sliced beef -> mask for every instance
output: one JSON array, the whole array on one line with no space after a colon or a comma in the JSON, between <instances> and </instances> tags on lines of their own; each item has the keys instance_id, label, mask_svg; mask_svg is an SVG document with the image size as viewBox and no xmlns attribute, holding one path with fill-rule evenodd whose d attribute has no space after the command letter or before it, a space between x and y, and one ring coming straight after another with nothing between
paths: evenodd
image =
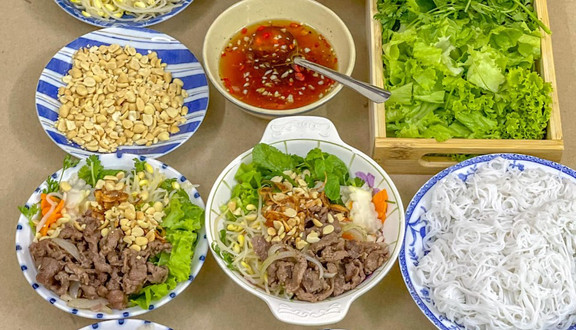
<instances>
[{"instance_id":1,"label":"sliced beef","mask_svg":"<svg viewBox=\"0 0 576 330\"><path fill-rule=\"evenodd\" d=\"M77 279L83 284L87 285L89 284L91 280L91 276L89 276L95 272L93 269L87 269L80 266L72 262L68 262L66 265L66 269L70 274L74 274Z\"/></svg>"},{"instance_id":2,"label":"sliced beef","mask_svg":"<svg viewBox=\"0 0 576 330\"><path fill-rule=\"evenodd\" d=\"M331 233L331 234L323 236L317 243L310 244L309 251L316 254L323 249L328 246L338 243L340 239L339 235L335 233Z\"/></svg>"},{"instance_id":3,"label":"sliced beef","mask_svg":"<svg viewBox=\"0 0 576 330\"><path fill-rule=\"evenodd\" d=\"M345 247L349 254L350 258L355 259L359 258L362 254L363 250L362 246L357 241L353 240L346 240L345 243Z\"/></svg>"},{"instance_id":4,"label":"sliced beef","mask_svg":"<svg viewBox=\"0 0 576 330\"><path fill-rule=\"evenodd\" d=\"M308 268L308 263L305 258L299 257L293 267L291 277L289 281L286 281L286 291L293 293L297 291L301 284L303 279L304 279L305 273Z\"/></svg>"},{"instance_id":5,"label":"sliced beef","mask_svg":"<svg viewBox=\"0 0 576 330\"><path fill-rule=\"evenodd\" d=\"M251 241L254 251L260 260L263 261L267 259L268 257L268 252L271 245L266 240L263 235L257 235L253 237Z\"/></svg>"},{"instance_id":6,"label":"sliced beef","mask_svg":"<svg viewBox=\"0 0 576 330\"><path fill-rule=\"evenodd\" d=\"M316 293L322 291L325 287L325 279L320 277L320 274L318 270L314 270L311 268L307 268L305 272L302 284L306 292L312 293Z\"/></svg>"},{"instance_id":7,"label":"sliced beef","mask_svg":"<svg viewBox=\"0 0 576 330\"><path fill-rule=\"evenodd\" d=\"M105 258L102 255L98 254L93 257L93 262L95 269L98 273L108 273L108 274L112 272L112 266L106 262Z\"/></svg>"},{"instance_id":8,"label":"sliced beef","mask_svg":"<svg viewBox=\"0 0 576 330\"><path fill-rule=\"evenodd\" d=\"M387 258L387 254L383 251L376 250L369 253L365 260L364 265L365 270L369 273L371 273L375 271L380 265L382 265Z\"/></svg>"},{"instance_id":9,"label":"sliced beef","mask_svg":"<svg viewBox=\"0 0 576 330\"><path fill-rule=\"evenodd\" d=\"M114 268L112 273L111 274L109 279L105 286L109 291L120 290L121 290L122 284L121 286L122 278L120 274L119 275L119 270L118 268Z\"/></svg>"},{"instance_id":10,"label":"sliced beef","mask_svg":"<svg viewBox=\"0 0 576 330\"><path fill-rule=\"evenodd\" d=\"M147 281L150 283L154 284L158 283L162 283L167 279L168 275L168 269L153 264L149 262L147 264L147 272L148 270Z\"/></svg>"},{"instance_id":11,"label":"sliced beef","mask_svg":"<svg viewBox=\"0 0 576 330\"><path fill-rule=\"evenodd\" d=\"M81 285L80 288L82 291L82 296L85 298L92 299L96 299L99 297L97 293L97 288L92 285Z\"/></svg>"},{"instance_id":12,"label":"sliced beef","mask_svg":"<svg viewBox=\"0 0 576 330\"><path fill-rule=\"evenodd\" d=\"M337 262L349 256L349 252L345 250L345 244L344 240L339 240L337 243L327 246L320 252L319 258L321 262Z\"/></svg>"},{"instance_id":13,"label":"sliced beef","mask_svg":"<svg viewBox=\"0 0 576 330\"><path fill-rule=\"evenodd\" d=\"M163 242L159 240L155 240L151 242L148 245L147 251L148 251L150 256L154 256L164 251L166 252L170 252L172 247L172 245L171 244L167 242Z\"/></svg>"},{"instance_id":14,"label":"sliced beef","mask_svg":"<svg viewBox=\"0 0 576 330\"><path fill-rule=\"evenodd\" d=\"M389 258L387 247L381 243L349 241L345 240L337 232L322 237L320 241L309 245L306 253L315 258L322 264L324 276L320 277L320 271L316 263L309 262L303 258L287 258L273 262L267 270L269 286L274 289L281 286L289 293L293 293L299 300L314 302L323 300L331 296L338 296L360 285L363 281Z\"/></svg>"},{"instance_id":15,"label":"sliced beef","mask_svg":"<svg viewBox=\"0 0 576 330\"><path fill-rule=\"evenodd\" d=\"M111 307L117 309L122 309L126 308L127 304L127 295L121 290L110 290L106 296L109 302Z\"/></svg>"},{"instance_id":16,"label":"sliced beef","mask_svg":"<svg viewBox=\"0 0 576 330\"><path fill-rule=\"evenodd\" d=\"M334 296L337 296L345 292L350 290L352 288L351 284L346 282L343 275L340 273L334 277Z\"/></svg>"},{"instance_id":17,"label":"sliced beef","mask_svg":"<svg viewBox=\"0 0 576 330\"><path fill-rule=\"evenodd\" d=\"M361 261L357 259L351 261L345 265L345 274L344 279L351 284L351 288L354 288L360 284L366 277L364 272L363 265Z\"/></svg>"},{"instance_id":18,"label":"sliced beef","mask_svg":"<svg viewBox=\"0 0 576 330\"><path fill-rule=\"evenodd\" d=\"M98 296L103 297L107 297L109 292L109 290L105 287L107 286L102 285L98 287L97 292Z\"/></svg>"},{"instance_id":19,"label":"sliced beef","mask_svg":"<svg viewBox=\"0 0 576 330\"><path fill-rule=\"evenodd\" d=\"M55 281L59 284L59 287L52 287L51 290L53 290L56 294L61 295L67 293L70 286L70 278L66 272L65 271L61 271L59 272L54 277Z\"/></svg>"},{"instance_id":20,"label":"sliced beef","mask_svg":"<svg viewBox=\"0 0 576 330\"><path fill-rule=\"evenodd\" d=\"M78 241L82 240L82 232L78 230L73 226L65 226L60 232L59 237L63 239L70 239L74 241Z\"/></svg>"},{"instance_id":21,"label":"sliced beef","mask_svg":"<svg viewBox=\"0 0 576 330\"><path fill-rule=\"evenodd\" d=\"M76 246L80 254L80 260L77 260L49 238L30 245L30 252L38 269L37 281L57 294L62 295L67 293L72 282L76 281L80 283L78 298L95 299L99 297L106 298L112 308L122 309L127 306L128 295L139 292L145 285L165 282L168 276L168 269L148 262L149 258L163 251L169 252L172 247L170 243L157 240L150 242L146 250L138 252L129 248L123 240L124 234L122 230L117 228L110 231L107 236L103 237L100 228L100 214L87 213L82 219L78 220L79 224L85 227L83 231L79 231L70 223L61 230L59 237L68 240Z\"/></svg>"},{"instance_id":22,"label":"sliced beef","mask_svg":"<svg viewBox=\"0 0 576 330\"><path fill-rule=\"evenodd\" d=\"M124 265L122 268L122 272L124 273L123 284L122 284L124 292L127 294L132 294L138 292L144 285L146 281L147 277L147 262L145 258L142 258L139 253L134 250L130 249L125 249L123 252L124 261Z\"/></svg>"},{"instance_id":23,"label":"sliced beef","mask_svg":"<svg viewBox=\"0 0 576 330\"><path fill-rule=\"evenodd\" d=\"M107 254L113 253L112 255L116 255L113 252L116 251L118 245L123 236L123 233L121 229L117 228L108 233L108 235L101 240L100 243L100 253L104 255L109 255Z\"/></svg>"},{"instance_id":24,"label":"sliced beef","mask_svg":"<svg viewBox=\"0 0 576 330\"><path fill-rule=\"evenodd\" d=\"M292 276L292 272L294 265L295 264L291 261L276 261L277 265L277 270L275 275L280 283L286 283Z\"/></svg>"},{"instance_id":25,"label":"sliced beef","mask_svg":"<svg viewBox=\"0 0 576 330\"><path fill-rule=\"evenodd\" d=\"M42 258L47 257L60 261L70 259L68 253L58 245L49 239L46 239L41 241L30 244L29 250L32 256L36 263L40 263Z\"/></svg>"},{"instance_id":26,"label":"sliced beef","mask_svg":"<svg viewBox=\"0 0 576 330\"><path fill-rule=\"evenodd\" d=\"M63 268L64 264L63 262L50 257L45 257L41 259L41 262L38 268L38 273L36 279L39 283L52 290L58 293L64 291L62 290L67 290L68 283L62 283L55 279L56 275L60 273Z\"/></svg>"}]
</instances>

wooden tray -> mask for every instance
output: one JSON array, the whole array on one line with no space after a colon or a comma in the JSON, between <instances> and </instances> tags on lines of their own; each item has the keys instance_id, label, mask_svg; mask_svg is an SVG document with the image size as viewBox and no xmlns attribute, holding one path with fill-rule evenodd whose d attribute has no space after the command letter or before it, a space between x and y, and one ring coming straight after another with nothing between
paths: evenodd
<instances>
[{"instance_id":1,"label":"wooden tray","mask_svg":"<svg viewBox=\"0 0 576 330\"><path fill-rule=\"evenodd\" d=\"M518 153L527 154L555 161L560 161L564 149L552 48L551 35L543 32L541 46L542 58L537 64L544 81L552 83L552 110L545 140L499 140L477 139L452 139L442 142L438 142L434 139L416 138L386 138L385 105L381 104L370 103L371 138L374 140L371 151L374 159L379 163L390 173L419 174L433 174L456 163L447 157L431 156L435 154L478 154L501 153ZM382 56L382 29L380 23L373 18L377 12L377 0L367 0L368 38L370 45L369 51L371 68L370 73L371 84L383 87L384 83L384 78ZM535 8L539 18L545 25L549 27L549 20L546 0L534 0Z\"/></svg>"}]
</instances>

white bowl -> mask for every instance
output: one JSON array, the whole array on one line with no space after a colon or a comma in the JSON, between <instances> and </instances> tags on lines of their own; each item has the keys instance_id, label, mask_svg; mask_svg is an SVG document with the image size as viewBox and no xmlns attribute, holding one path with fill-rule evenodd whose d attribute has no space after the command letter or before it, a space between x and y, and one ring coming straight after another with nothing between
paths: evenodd
<instances>
[{"instance_id":1,"label":"white bowl","mask_svg":"<svg viewBox=\"0 0 576 330\"><path fill-rule=\"evenodd\" d=\"M375 175L374 188L387 189L389 196L389 200L394 202L389 209L384 228L385 241L389 244L390 258L358 287L339 296L314 303L284 299L270 294L246 281L241 274L227 268L225 262L212 250L216 260L225 273L244 289L264 300L276 318L284 322L301 325L320 325L336 323L345 317L352 302L377 284L389 271L397 258L404 235L404 227L405 221L402 202L399 193L387 173L374 161L368 156L343 142L340 138L332 122L325 118L299 116L274 119L268 125L261 141L274 146L284 152L305 156L311 149L319 147L322 151L333 154L343 160L352 174L360 171ZM237 182L233 177L241 164L252 162L252 148L233 160L220 174L213 186L207 201L206 216L206 230L210 245L214 242L221 228L215 228L215 221L221 213L220 206L226 204L231 196L231 190Z\"/></svg>"},{"instance_id":2,"label":"white bowl","mask_svg":"<svg viewBox=\"0 0 576 330\"><path fill-rule=\"evenodd\" d=\"M191 273L188 280L178 283L175 289L159 300L153 301L147 310L137 306L119 310L114 309L111 314L80 309L70 308L59 296L36 281L37 270L29 250L30 245L33 239L33 233L26 217L22 214L18 221L16 233L16 253L20 268L24 276L34 290L46 301L62 310L72 314L88 318L99 319L115 319L133 317L155 309L169 302L188 287L203 266L206 256L208 245L204 228L198 231L197 242L191 262ZM131 154L107 154L98 156L104 168L131 170L134 164L133 158L144 160L154 168L162 173L168 178L177 178L194 204L204 208L204 204L198 192L190 182L181 174L167 165L157 160ZM47 186L44 181L34 192L27 202L26 208L40 201L41 190ZM62 180L67 180L73 173L77 173L86 162L84 158L75 167L67 169L62 176ZM60 178L61 170L52 174L52 178Z\"/></svg>"},{"instance_id":3,"label":"white bowl","mask_svg":"<svg viewBox=\"0 0 576 330\"><path fill-rule=\"evenodd\" d=\"M208 30L204 40L203 51L203 58L207 74L214 86L230 101L249 113L261 117L269 118L300 114L310 111L324 104L337 94L343 86L337 83L324 97L306 106L287 110L272 110L260 108L244 103L228 93L220 78L219 71L219 64L221 53L231 38L244 27L260 22L271 20L282 19L303 23L313 28L327 39L333 47L338 59L338 71L347 75L351 75L354 66L356 53L352 35L342 20L331 10L316 1L310 0L242 0L230 7L217 17Z\"/></svg>"},{"instance_id":4,"label":"white bowl","mask_svg":"<svg viewBox=\"0 0 576 330\"><path fill-rule=\"evenodd\" d=\"M472 158L457 164L444 170L433 177L421 187L407 207L406 216L406 233L399 257L399 263L402 276L410 294L420 309L433 324L439 329L447 330L452 329L463 329L463 327L439 312L430 296L430 289L419 284L414 279L414 272L420 260L428 251L424 247L424 238L426 234L425 220L421 217L432 205L434 191L438 182L449 175L455 175L463 181L475 173L479 165L485 164L498 157L510 160L510 168L514 167L522 171L526 168L534 169L536 168L569 180L576 183L576 171L558 163L531 156L518 154L491 154ZM576 329L575 324L569 329Z\"/></svg>"}]
</instances>

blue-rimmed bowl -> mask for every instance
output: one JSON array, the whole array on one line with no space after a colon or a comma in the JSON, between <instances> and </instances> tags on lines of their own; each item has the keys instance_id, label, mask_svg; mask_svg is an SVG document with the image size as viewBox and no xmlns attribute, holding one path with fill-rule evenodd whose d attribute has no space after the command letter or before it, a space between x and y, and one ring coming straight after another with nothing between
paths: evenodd
<instances>
[{"instance_id":1,"label":"blue-rimmed bowl","mask_svg":"<svg viewBox=\"0 0 576 330\"><path fill-rule=\"evenodd\" d=\"M188 6L195 0L182 0L182 5L173 9L169 12L150 19L137 21L133 16L124 15L122 18L105 20L97 17L87 17L82 14L82 10L77 7L68 0L54 0L57 5L70 15L81 21L95 26L104 27L110 27L114 26L119 27L142 27L149 26L160 23L169 19L184 10Z\"/></svg>"},{"instance_id":2,"label":"blue-rimmed bowl","mask_svg":"<svg viewBox=\"0 0 576 330\"><path fill-rule=\"evenodd\" d=\"M405 221L401 197L393 182L386 172L370 157L342 141L333 123L326 118L309 116L297 116L274 119L268 124L261 141L277 148L282 152L304 156L312 149L319 148L323 151L334 155L345 163L352 177L372 177L365 181L374 188L387 190L389 206L383 229L384 238L389 247L390 258L355 288L339 296L314 303L288 299L272 295L247 281L239 272L230 270L226 264L213 249L212 252L219 265L226 274L241 287L266 302L274 316L281 321L293 324L312 326L331 324L338 322L346 316L350 306L356 299L379 283L388 273L396 261L404 235ZM237 157L225 168L214 183L207 201L205 225L209 242L211 246L223 228L222 222L216 222L222 216L220 207L229 201L233 188L237 183L234 177L241 164L252 162L252 148Z\"/></svg>"},{"instance_id":3,"label":"blue-rimmed bowl","mask_svg":"<svg viewBox=\"0 0 576 330\"><path fill-rule=\"evenodd\" d=\"M162 298L152 302L148 309L143 309L138 306L132 307L122 310L115 310L110 314L68 307L65 301L61 300L59 296L36 281L37 271L28 248L33 240L34 235L26 217L21 215L18 221L16 233L16 254L22 273L33 289L46 301L62 310L72 314L88 318L99 319L117 319L138 316L166 304L187 288L197 275L204 263L208 247L207 237L203 227L198 233L198 237L191 265L191 273L188 280L178 284L175 289ZM145 161L168 178L177 178L181 186L188 194L192 203L204 208L204 203L195 187L179 172L165 164L157 160L131 154L109 154L98 156L104 168L129 170L133 169L135 157ZM42 189L48 186L44 181L34 192L26 203L26 207L39 202ZM85 164L85 160L81 160L75 167L66 170L61 177L66 181L73 173L77 173L81 167ZM59 179L63 171L59 170L51 175L55 179Z\"/></svg>"},{"instance_id":4,"label":"blue-rimmed bowl","mask_svg":"<svg viewBox=\"0 0 576 330\"><path fill-rule=\"evenodd\" d=\"M132 330L136 329L149 330L171 330L173 329L153 322L143 320L133 319L120 319L118 320L113 320L100 322L92 324L80 329L81 330Z\"/></svg>"},{"instance_id":5,"label":"blue-rimmed bowl","mask_svg":"<svg viewBox=\"0 0 576 330\"><path fill-rule=\"evenodd\" d=\"M72 67L72 56L79 49L84 47L117 44L122 46L129 45L135 48L139 53L146 54L150 51L155 51L165 64L167 63L166 71L171 72L173 77L181 79L184 84L183 88L188 94L183 103L190 109L185 117L186 122L179 126L180 130L177 134L171 134L169 140L148 146L120 146L117 152L135 154L155 158L162 156L174 150L188 140L197 131L205 116L209 100L209 92L207 79L203 67L194 55L179 41L167 35L153 30L140 28L121 28L115 27L95 31L87 34L73 41L63 48L52 58L43 71L38 82L36 93L36 109L41 125L50 138L61 148L68 153L81 158L97 153L82 148L77 144L67 139L55 126L58 116L61 103L58 99L58 88L66 85L61 81Z\"/></svg>"},{"instance_id":6,"label":"blue-rimmed bowl","mask_svg":"<svg viewBox=\"0 0 576 330\"><path fill-rule=\"evenodd\" d=\"M457 324L438 311L429 295L430 289L417 283L414 279L414 272L421 258L428 252L423 245L427 233L425 220L421 218L431 206L435 187L441 180L449 176L457 176L460 180L465 181L476 172L479 166L483 165L496 158L501 157L510 161L509 167L523 171L528 168L537 168L560 177L576 182L576 171L557 163L531 156L518 154L493 154L475 157L457 164L444 170L433 177L421 187L407 207L406 218L406 232L399 258L399 263L402 275L409 292L420 309L433 324L440 329L446 330L465 329L462 325ZM576 329L575 325L570 329Z\"/></svg>"}]
</instances>

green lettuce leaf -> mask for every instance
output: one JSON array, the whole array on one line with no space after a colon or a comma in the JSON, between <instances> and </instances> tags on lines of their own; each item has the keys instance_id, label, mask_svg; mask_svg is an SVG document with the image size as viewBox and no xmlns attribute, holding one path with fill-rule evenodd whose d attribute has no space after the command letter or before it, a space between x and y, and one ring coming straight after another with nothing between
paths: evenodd
<instances>
[{"instance_id":1,"label":"green lettuce leaf","mask_svg":"<svg viewBox=\"0 0 576 330\"><path fill-rule=\"evenodd\" d=\"M169 273L167 280L163 283L150 285L145 287L138 293L130 297L130 303L138 305L146 310L152 301L163 297L176 287L178 283L187 280L191 272L191 261L194 253L194 249L197 239L197 231L201 228L204 215L204 210L191 202L188 195L183 189L179 189L173 196L164 211L166 214L161 224L166 232L166 240L171 243L172 247L170 254L164 252L152 259L159 265L168 267Z\"/></svg>"},{"instance_id":2,"label":"green lettuce leaf","mask_svg":"<svg viewBox=\"0 0 576 330\"><path fill-rule=\"evenodd\" d=\"M541 30L550 31L536 18L531 0L377 0L378 14L374 17L381 22L383 28L382 43L385 87L392 92L392 96L386 103L386 115L387 135L407 138L416 137L434 138L441 141L451 138L475 138L492 139L503 138L526 139L539 139L544 136L551 109L550 86L544 83L536 71L535 61L541 57L540 46Z\"/></svg>"}]
</instances>

